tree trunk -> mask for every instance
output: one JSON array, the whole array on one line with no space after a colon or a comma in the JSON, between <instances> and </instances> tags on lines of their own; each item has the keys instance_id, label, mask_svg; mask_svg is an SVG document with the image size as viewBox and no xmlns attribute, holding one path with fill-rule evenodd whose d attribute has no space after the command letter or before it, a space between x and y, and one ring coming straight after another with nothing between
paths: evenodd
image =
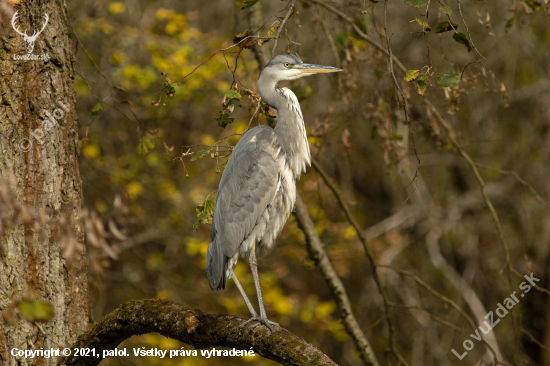
<instances>
[{"instance_id":1,"label":"tree trunk","mask_svg":"<svg viewBox=\"0 0 550 366\"><path fill-rule=\"evenodd\" d=\"M79 146L75 105L74 74L74 58L65 6L60 1L40 0L31 2L22 2L13 9L18 12L15 24L19 31L31 35L42 28L48 15L48 22L37 38L30 53L30 44L12 28L9 21L13 13L3 17L0 32L0 188L4 184L4 200L0 192L0 310L4 316L0 330L0 365L54 365L56 360L52 358L27 359L11 355L10 351L15 348L22 350L62 348L73 343L78 335L86 330L88 306L84 233L79 219L82 206L82 190L78 164ZM41 300L51 304L55 314L52 320L42 323L30 322L16 306L23 299ZM2 218L6 219L7 213L13 217L12 226L2 229ZM18 213L28 211L26 219L17 220ZM74 260L69 262L66 257L72 250ZM7 203L9 193L13 199L11 208ZM21 61L21 56L32 58ZM69 233L75 240L67 239Z\"/></svg>"}]
</instances>

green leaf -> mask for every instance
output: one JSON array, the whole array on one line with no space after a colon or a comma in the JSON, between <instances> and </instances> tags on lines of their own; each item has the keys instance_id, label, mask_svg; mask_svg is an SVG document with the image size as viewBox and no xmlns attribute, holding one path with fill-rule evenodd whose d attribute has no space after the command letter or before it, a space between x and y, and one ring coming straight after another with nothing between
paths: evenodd
<instances>
[{"instance_id":1,"label":"green leaf","mask_svg":"<svg viewBox=\"0 0 550 366\"><path fill-rule=\"evenodd\" d=\"M138 145L137 150L138 154L143 155L145 155L154 148L154 145L152 141L146 136L141 139L139 144Z\"/></svg>"},{"instance_id":2,"label":"green leaf","mask_svg":"<svg viewBox=\"0 0 550 366\"><path fill-rule=\"evenodd\" d=\"M398 141L402 141L403 140L403 136L400 135L395 133L392 133L390 137L390 140Z\"/></svg>"},{"instance_id":3,"label":"green leaf","mask_svg":"<svg viewBox=\"0 0 550 366\"><path fill-rule=\"evenodd\" d=\"M505 25L505 32L508 32L513 25L514 23L514 18L512 18L508 20Z\"/></svg>"},{"instance_id":4,"label":"green leaf","mask_svg":"<svg viewBox=\"0 0 550 366\"><path fill-rule=\"evenodd\" d=\"M420 73L420 70L408 70L405 77L404 76L405 81L409 82L415 80L419 77Z\"/></svg>"},{"instance_id":5,"label":"green leaf","mask_svg":"<svg viewBox=\"0 0 550 366\"><path fill-rule=\"evenodd\" d=\"M468 38L464 33L458 32L453 34L453 39L457 42L465 45L469 52L473 49L470 42Z\"/></svg>"},{"instance_id":6,"label":"green leaf","mask_svg":"<svg viewBox=\"0 0 550 366\"><path fill-rule=\"evenodd\" d=\"M426 31L430 31L431 29L430 25L424 20L418 17L416 17L410 22L414 22L415 21L422 26Z\"/></svg>"},{"instance_id":7,"label":"green leaf","mask_svg":"<svg viewBox=\"0 0 550 366\"><path fill-rule=\"evenodd\" d=\"M193 231L197 231L201 224L207 224L208 222L208 218L206 214L202 213L197 216L198 218L198 219L193 225Z\"/></svg>"},{"instance_id":8,"label":"green leaf","mask_svg":"<svg viewBox=\"0 0 550 366\"><path fill-rule=\"evenodd\" d=\"M310 96L313 92L313 88L309 85L306 84L304 88L293 88L291 89L299 100L305 99L306 98Z\"/></svg>"},{"instance_id":9,"label":"green leaf","mask_svg":"<svg viewBox=\"0 0 550 366\"><path fill-rule=\"evenodd\" d=\"M424 96L425 93L427 89L428 84L429 76L424 74L417 79L417 93L423 96Z\"/></svg>"},{"instance_id":10,"label":"green leaf","mask_svg":"<svg viewBox=\"0 0 550 366\"><path fill-rule=\"evenodd\" d=\"M242 101L242 96L237 92L232 90L228 90L224 92L224 96L229 99L237 99L240 101Z\"/></svg>"},{"instance_id":11,"label":"green leaf","mask_svg":"<svg viewBox=\"0 0 550 366\"><path fill-rule=\"evenodd\" d=\"M93 107L90 113L90 115L94 116L99 114L103 109L104 107L104 103L101 101L100 101Z\"/></svg>"},{"instance_id":12,"label":"green leaf","mask_svg":"<svg viewBox=\"0 0 550 366\"><path fill-rule=\"evenodd\" d=\"M455 31L459 26L458 24L448 21L443 21L438 24L435 31L436 34L453 30L453 27Z\"/></svg>"},{"instance_id":13,"label":"green leaf","mask_svg":"<svg viewBox=\"0 0 550 366\"><path fill-rule=\"evenodd\" d=\"M357 26L363 33L367 33L367 28L372 26L373 24L370 22L365 20L363 16L357 15L354 20L354 22ZM355 34L356 32L354 31L353 33Z\"/></svg>"},{"instance_id":14,"label":"green leaf","mask_svg":"<svg viewBox=\"0 0 550 366\"><path fill-rule=\"evenodd\" d=\"M419 8L421 8L426 5L426 3L420 0L405 0L405 4Z\"/></svg>"},{"instance_id":15,"label":"green leaf","mask_svg":"<svg viewBox=\"0 0 550 366\"><path fill-rule=\"evenodd\" d=\"M234 118L230 117L229 114L219 111L215 118L217 122L220 127L224 128L229 124L231 124L234 120Z\"/></svg>"},{"instance_id":16,"label":"green leaf","mask_svg":"<svg viewBox=\"0 0 550 366\"><path fill-rule=\"evenodd\" d=\"M251 7L255 5L259 0L247 0L242 4L241 9L246 9Z\"/></svg>"},{"instance_id":17,"label":"green leaf","mask_svg":"<svg viewBox=\"0 0 550 366\"><path fill-rule=\"evenodd\" d=\"M211 152L212 148L213 147L209 147L204 149L196 153L196 155L189 161L194 161L203 157Z\"/></svg>"},{"instance_id":18,"label":"green leaf","mask_svg":"<svg viewBox=\"0 0 550 366\"><path fill-rule=\"evenodd\" d=\"M196 214L198 219L193 225L193 230L196 231L200 225L205 224L211 223L212 218L215 204L213 201L207 199L204 203L196 207Z\"/></svg>"},{"instance_id":19,"label":"green leaf","mask_svg":"<svg viewBox=\"0 0 550 366\"><path fill-rule=\"evenodd\" d=\"M233 100L230 99L223 107L223 109L224 111L233 104Z\"/></svg>"},{"instance_id":20,"label":"green leaf","mask_svg":"<svg viewBox=\"0 0 550 366\"><path fill-rule=\"evenodd\" d=\"M163 85L163 89L168 96L172 97L175 93L176 92L174 87L173 84L169 83L164 83Z\"/></svg>"},{"instance_id":21,"label":"green leaf","mask_svg":"<svg viewBox=\"0 0 550 366\"><path fill-rule=\"evenodd\" d=\"M441 10L445 13L450 16L452 15L452 9L448 6L441 5Z\"/></svg>"},{"instance_id":22,"label":"green leaf","mask_svg":"<svg viewBox=\"0 0 550 366\"><path fill-rule=\"evenodd\" d=\"M457 85L460 81L461 80L460 75L452 73L446 73L448 74L438 75L437 78L437 82L439 86L444 87L449 87Z\"/></svg>"},{"instance_id":23,"label":"green leaf","mask_svg":"<svg viewBox=\"0 0 550 366\"><path fill-rule=\"evenodd\" d=\"M43 301L37 300L23 300L16 306L21 312L26 319L31 322L46 322L52 320L54 316L54 311L52 306L48 303Z\"/></svg>"}]
</instances>

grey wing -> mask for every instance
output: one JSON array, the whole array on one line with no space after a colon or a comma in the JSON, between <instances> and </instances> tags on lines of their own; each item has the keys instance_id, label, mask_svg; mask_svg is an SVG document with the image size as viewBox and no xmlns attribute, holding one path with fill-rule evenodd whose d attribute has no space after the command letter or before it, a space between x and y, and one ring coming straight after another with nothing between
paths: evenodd
<instances>
[{"instance_id":1,"label":"grey wing","mask_svg":"<svg viewBox=\"0 0 550 366\"><path fill-rule=\"evenodd\" d=\"M274 138L273 129L266 127L256 127L243 136L235 148L223 173L217 194L213 218L211 242L207 252L207 271L210 282L211 288L221 289L225 288L227 261L237 253L241 244L251 233L269 204L275 196L277 189L279 176L277 163L274 159L274 149L273 144Z\"/></svg>"}]
</instances>

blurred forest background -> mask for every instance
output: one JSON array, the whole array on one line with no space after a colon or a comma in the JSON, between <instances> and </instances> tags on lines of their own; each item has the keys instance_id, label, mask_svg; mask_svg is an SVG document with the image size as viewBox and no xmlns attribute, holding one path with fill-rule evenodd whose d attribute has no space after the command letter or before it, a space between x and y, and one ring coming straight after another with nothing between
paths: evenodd
<instances>
[{"instance_id":1,"label":"blurred forest background","mask_svg":"<svg viewBox=\"0 0 550 366\"><path fill-rule=\"evenodd\" d=\"M550 102L550 29L548 0L459 1L453 0L395 0L387 2L372 0L300 0L283 28L276 53L297 52L305 62L342 67L344 73L310 77L287 84L300 99L312 154L340 192L368 241L388 301L382 298L361 242L330 188L316 169L312 168L297 182L327 252L350 297L353 311L382 365L398 364L397 353L411 365L489 364L492 357L486 346L471 338L470 317L476 327L525 280L522 275L533 273L542 288L550 286ZM275 114L263 107L257 117L250 120L256 108L256 83L262 66L270 59L274 41L250 39L230 49L248 29L256 36L273 36L289 8L286 0L182 1L82 1L66 2L76 36L74 45L78 62L76 80L81 146L80 167L86 205L104 221L113 220L127 239L98 249L88 240L91 318L97 321L124 302L144 298L170 299L204 311L249 317L246 307L232 281L224 292L211 292L205 273L205 255L210 236L209 212L229 151L249 125L276 124ZM306 252L304 236L292 215L268 258L258 261L268 317L320 349L341 365L363 364L340 320L340 314L328 288ZM532 289L485 338L505 365L550 365L549 293ZM103 365L210 365L223 361L197 357L166 360L130 357L105 359ZM152 334L130 339L119 347L141 346L180 350L181 343ZM275 363L258 357L224 358L223 364L271 365ZM248 294L254 294L252 276L242 260L236 270ZM394 57L394 82L387 53L385 19ZM462 355L466 338L475 344L461 362L450 350ZM404 108L396 81L407 100L407 114ZM184 78L171 88L162 86ZM486 205L490 200L496 215ZM487 201L480 193L484 185Z\"/></svg>"}]
</instances>

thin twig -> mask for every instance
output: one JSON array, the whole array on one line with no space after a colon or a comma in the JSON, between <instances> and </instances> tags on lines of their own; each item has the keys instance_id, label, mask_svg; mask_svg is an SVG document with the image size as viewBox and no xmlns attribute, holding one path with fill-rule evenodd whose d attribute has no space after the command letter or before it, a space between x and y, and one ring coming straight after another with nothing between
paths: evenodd
<instances>
[{"instance_id":1,"label":"thin twig","mask_svg":"<svg viewBox=\"0 0 550 366\"><path fill-rule=\"evenodd\" d=\"M259 111L261 107L261 97L258 98L258 103L256 108L251 118L250 119L248 126L245 132L249 130L252 122L254 118L255 118Z\"/></svg>"},{"instance_id":2,"label":"thin twig","mask_svg":"<svg viewBox=\"0 0 550 366\"><path fill-rule=\"evenodd\" d=\"M405 118L405 122L408 128L412 143L414 152L417 160L417 168L414 176L410 184L414 181L416 181L415 191L418 186L418 179L420 164L420 160L418 155L414 138L410 124L408 116L408 105L406 97L403 92L399 84L395 75L393 64L392 50L391 46L390 37L387 31L387 0L384 0L384 30L386 38L389 57L390 68L390 72L392 77L394 81L395 86L402 98L403 102L403 107ZM409 200L407 198L405 201Z\"/></svg>"},{"instance_id":3,"label":"thin twig","mask_svg":"<svg viewBox=\"0 0 550 366\"><path fill-rule=\"evenodd\" d=\"M433 65L431 57L431 41L429 35L429 33L427 32L424 24L422 24L423 27L424 39L427 46L427 53L428 63L431 68L433 68ZM428 0L426 7L425 19L425 23L429 25L428 20L428 13L430 4L430 0Z\"/></svg>"},{"instance_id":4,"label":"thin twig","mask_svg":"<svg viewBox=\"0 0 550 366\"><path fill-rule=\"evenodd\" d=\"M470 44L471 42L472 47L476 52L478 55L484 59L486 58L477 50L477 49L474 44L467 25L463 16L460 3L460 0L457 0L458 7L460 16L463 24L465 28L469 38Z\"/></svg>"},{"instance_id":5,"label":"thin twig","mask_svg":"<svg viewBox=\"0 0 550 366\"><path fill-rule=\"evenodd\" d=\"M336 66L341 69L341 63L339 55L333 38L329 30L325 20L322 12L319 7L318 5L317 7L318 13L318 17L326 36L328 40L336 62Z\"/></svg>"},{"instance_id":6,"label":"thin twig","mask_svg":"<svg viewBox=\"0 0 550 366\"><path fill-rule=\"evenodd\" d=\"M548 350L548 347L544 345L535 338L533 336L531 333L522 327L520 327L520 331L528 336L532 342L536 343L539 347L545 350Z\"/></svg>"},{"instance_id":7,"label":"thin twig","mask_svg":"<svg viewBox=\"0 0 550 366\"><path fill-rule=\"evenodd\" d=\"M467 64L463 69L461 73L460 80L462 80L465 70L466 72L467 67L471 65L472 64L473 64L483 61L481 60L475 60L477 61L473 61ZM484 86L488 87L487 86L487 85ZM485 82L483 83L485 84ZM490 89L489 87L488 89Z\"/></svg>"},{"instance_id":8,"label":"thin twig","mask_svg":"<svg viewBox=\"0 0 550 366\"><path fill-rule=\"evenodd\" d=\"M381 51L389 57L389 53L387 48L363 32L357 25L353 18L350 17L341 11L330 5L320 0L306 0L315 3L329 10L343 19L352 26L354 30L359 36L372 45ZM406 74L407 70L400 60L394 55L392 55L393 60L402 72Z\"/></svg>"},{"instance_id":9,"label":"thin twig","mask_svg":"<svg viewBox=\"0 0 550 366\"><path fill-rule=\"evenodd\" d=\"M272 59L275 55L275 53L279 37L285 24L293 12L295 5L296 0L291 0L289 4L289 8L279 27L279 28L276 33L274 43L271 54Z\"/></svg>"},{"instance_id":10,"label":"thin twig","mask_svg":"<svg viewBox=\"0 0 550 366\"><path fill-rule=\"evenodd\" d=\"M221 52L225 53L225 52L234 47L239 45L246 40L251 38L258 39L272 39L275 37L264 37L252 36L249 36L245 37L237 43L230 46L226 48L217 50L217 51L212 54L204 61L195 67L192 71L181 78L165 85L164 86L161 90L153 95L157 95L162 92L169 86L175 84L176 84L181 81L193 74L195 71L206 63L216 55Z\"/></svg>"},{"instance_id":11,"label":"thin twig","mask_svg":"<svg viewBox=\"0 0 550 366\"><path fill-rule=\"evenodd\" d=\"M425 309L419 306L415 305L409 305L391 302L389 305L392 307L396 307L401 308L412 310L418 310L432 319L440 323L460 332L461 332L465 331L463 329L449 322L448 322L441 318L431 313Z\"/></svg>"},{"instance_id":12,"label":"thin twig","mask_svg":"<svg viewBox=\"0 0 550 366\"><path fill-rule=\"evenodd\" d=\"M549 209L550 209L550 205L543 200L542 198L534 188L528 183L519 176L516 172L512 171L503 170L486 166L478 163L475 165L483 169L508 175L512 175L518 182L528 188L538 201L544 206Z\"/></svg>"}]
</instances>

